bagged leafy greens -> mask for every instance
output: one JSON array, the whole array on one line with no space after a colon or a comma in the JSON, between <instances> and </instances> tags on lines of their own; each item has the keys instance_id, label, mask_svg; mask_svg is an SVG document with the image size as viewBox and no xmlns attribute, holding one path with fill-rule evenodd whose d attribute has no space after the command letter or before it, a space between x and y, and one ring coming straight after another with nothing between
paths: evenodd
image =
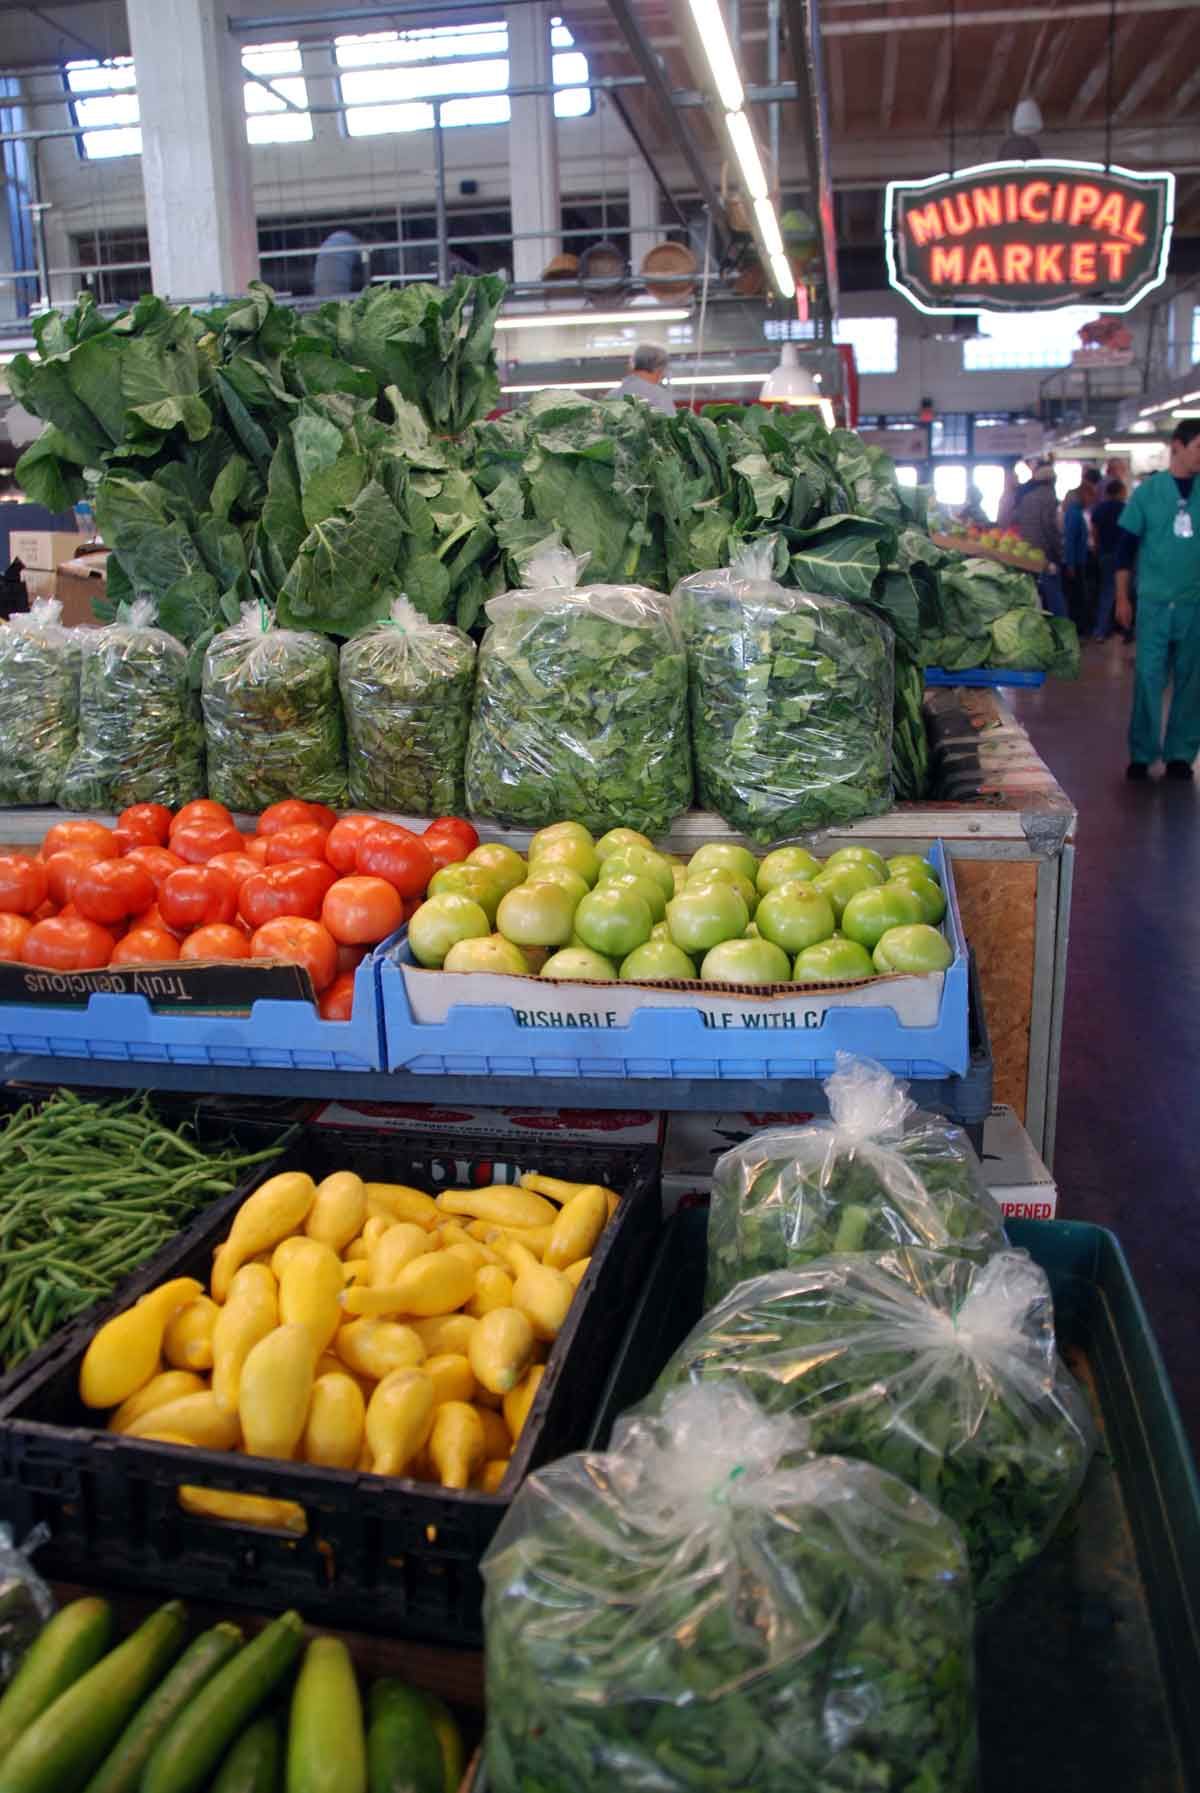
<instances>
[{"instance_id":1,"label":"bagged leafy greens","mask_svg":"<svg viewBox=\"0 0 1200 1793\"><path fill-rule=\"evenodd\" d=\"M534 552L522 570L527 586L492 600L485 606L490 625L481 644L466 767L467 807L474 814L536 828L568 815L598 833L620 824L658 835L691 801L691 761L687 723L687 664L682 640L668 599L641 586L577 585L582 563L553 540Z\"/></svg>"},{"instance_id":2,"label":"bagged leafy greens","mask_svg":"<svg viewBox=\"0 0 1200 1793\"><path fill-rule=\"evenodd\" d=\"M1052 1298L1045 1273L1022 1252L999 1252L983 1264L902 1245L884 1253L837 1254L741 1283L700 1321L664 1370L649 1400L653 1407L680 1384L735 1381L768 1412L795 1414L809 1423L812 1449L862 1459L899 1477L935 1503L961 1528L970 1554L976 1600L987 1605L1045 1545L1082 1483L1096 1440L1084 1395L1056 1355Z\"/></svg>"},{"instance_id":3,"label":"bagged leafy greens","mask_svg":"<svg viewBox=\"0 0 1200 1793\"><path fill-rule=\"evenodd\" d=\"M118 621L98 630L82 630L78 745L65 771L58 799L63 808L116 812L135 803L153 801L175 808L201 795L204 789L203 735L198 700L190 685L187 650L177 638L154 626L156 609L153 599L137 598Z\"/></svg>"},{"instance_id":4,"label":"bagged leafy greens","mask_svg":"<svg viewBox=\"0 0 1200 1793\"><path fill-rule=\"evenodd\" d=\"M64 628L60 622L62 605L54 599L36 599L28 613L15 613L0 628L0 805L55 804L64 772L77 743L81 632Z\"/></svg>"},{"instance_id":5,"label":"bagged leafy greens","mask_svg":"<svg viewBox=\"0 0 1200 1793\"><path fill-rule=\"evenodd\" d=\"M838 600L783 588L770 577L772 540L747 546L728 570L692 575L674 593L688 648L692 728L700 802L753 840L765 844L824 826L884 811L892 801L893 638L890 630L868 610Z\"/></svg>"},{"instance_id":6,"label":"bagged leafy greens","mask_svg":"<svg viewBox=\"0 0 1200 1793\"><path fill-rule=\"evenodd\" d=\"M709 1219L706 1306L713 1306L745 1279L802 1265L828 1253L884 1250L893 1244L918 1246L980 1261L1007 1247L1000 1210L983 1180L973 1148L960 1128L917 1107L904 1086L879 1064L838 1053L836 1071L825 1083L831 1117L800 1127L767 1129L725 1153L715 1165Z\"/></svg>"},{"instance_id":7,"label":"bagged leafy greens","mask_svg":"<svg viewBox=\"0 0 1200 1793\"><path fill-rule=\"evenodd\" d=\"M351 804L423 817L460 812L465 804L463 774L474 678L475 645L455 627L429 623L403 596L393 603L390 619L367 629L342 646L338 676L347 729L349 797Z\"/></svg>"},{"instance_id":8,"label":"bagged leafy greens","mask_svg":"<svg viewBox=\"0 0 1200 1793\"><path fill-rule=\"evenodd\" d=\"M963 1543L955 1527L923 1498L866 1464L805 1456L805 1428L788 1417L766 1417L735 1387L675 1391L656 1417L637 1412L618 1421L608 1453L571 1456L534 1473L521 1488L484 1559L487 1699L486 1763L494 1793L615 1793L827 1793L833 1789L888 1789L890 1793L966 1793L975 1786L972 1614Z\"/></svg>"},{"instance_id":9,"label":"bagged leafy greens","mask_svg":"<svg viewBox=\"0 0 1200 1793\"><path fill-rule=\"evenodd\" d=\"M274 627L261 605L246 605L240 623L212 639L204 658L202 694L211 797L235 810L256 813L287 796L344 808L346 799L346 770L343 720L338 688L338 658L336 646L323 635Z\"/></svg>"}]
</instances>

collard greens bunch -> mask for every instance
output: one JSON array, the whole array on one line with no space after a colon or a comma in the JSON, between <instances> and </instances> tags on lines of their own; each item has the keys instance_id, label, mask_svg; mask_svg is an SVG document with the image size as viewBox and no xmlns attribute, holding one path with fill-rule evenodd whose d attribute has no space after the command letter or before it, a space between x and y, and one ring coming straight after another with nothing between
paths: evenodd
<instances>
[{"instance_id":1,"label":"collard greens bunch","mask_svg":"<svg viewBox=\"0 0 1200 1793\"><path fill-rule=\"evenodd\" d=\"M975 1786L972 1620L965 1556L958 1530L920 1496L865 1463L805 1456L805 1428L784 1417L767 1418L736 1388L676 1390L658 1416L632 1415L618 1421L608 1453L568 1457L533 1474L520 1489L484 1561L489 1785L499 1793L615 1793L831 1793L832 1789L910 1793L967 1793Z\"/></svg>"}]
</instances>

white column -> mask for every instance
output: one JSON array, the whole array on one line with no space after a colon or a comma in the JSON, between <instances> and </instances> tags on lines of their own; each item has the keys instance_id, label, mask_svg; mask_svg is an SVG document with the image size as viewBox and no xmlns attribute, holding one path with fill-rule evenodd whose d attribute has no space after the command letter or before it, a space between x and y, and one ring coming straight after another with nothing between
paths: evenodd
<instances>
[{"instance_id":1,"label":"white column","mask_svg":"<svg viewBox=\"0 0 1200 1793\"><path fill-rule=\"evenodd\" d=\"M552 94L512 98L509 147L512 228L516 237L513 254L513 273L515 282L536 281L562 246L558 153ZM512 7L507 10L510 82L513 87L536 83L549 85L551 75L550 17L553 9L539 0Z\"/></svg>"},{"instance_id":2,"label":"white column","mask_svg":"<svg viewBox=\"0 0 1200 1793\"><path fill-rule=\"evenodd\" d=\"M246 137L239 46L227 28L225 0L127 0L131 48L136 66L143 139L142 166L154 291L181 302L239 293L258 272L257 239L249 153Z\"/></svg>"},{"instance_id":3,"label":"white column","mask_svg":"<svg viewBox=\"0 0 1200 1793\"><path fill-rule=\"evenodd\" d=\"M633 272L637 275L644 255L663 238L659 220L659 193L656 181L642 156L630 156L628 163L628 196L630 231L630 253Z\"/></svg>"}]
</instances>

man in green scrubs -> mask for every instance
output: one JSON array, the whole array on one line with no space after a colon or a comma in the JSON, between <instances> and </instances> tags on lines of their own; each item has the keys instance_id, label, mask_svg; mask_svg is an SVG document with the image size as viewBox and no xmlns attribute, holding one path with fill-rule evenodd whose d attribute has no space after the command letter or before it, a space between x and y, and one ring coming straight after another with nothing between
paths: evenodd
<instances>
[{"instance_id":1,"label":"man in green scrubs","mask_svg":"<svg viewBox=\"0 0 1200 1793\"><path fill-rule=\"evenodd\" d=\"M1132 626L1131 573L1136 559L1138 596L1134 701L1129 730L1128 779L1146 780L1152 763L1164 757L1167 778L1189 780L1200 748L1200 418L1181 421L1171 441L1169 470L1143 480L1121 512L1116 579L1116 620L1125 630ZM1165 742L1162 736L1162 709L1168 678L1173 686Z\"/></svg>"}]
</instances>

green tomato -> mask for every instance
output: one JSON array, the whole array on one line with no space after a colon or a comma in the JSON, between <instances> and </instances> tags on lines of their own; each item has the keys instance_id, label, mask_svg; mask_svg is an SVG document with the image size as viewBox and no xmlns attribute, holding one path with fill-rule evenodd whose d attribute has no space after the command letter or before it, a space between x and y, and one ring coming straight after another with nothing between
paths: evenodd
<instances>
[{"instance_id":1,"label":"green tomato","mask_svg":"<svg viewBox=\"0 0 1200 1793\"><path fill-rule=\"evenodd\" d=\"M831 938L810 946L797 955L794 966L794 981L803 984L840 984L868 980L875 974L871 957L859 943L843 938Z\"/></svg>"},{"instance_id":2,"label":"green tomato","mask_svg":"<svg viewBox=\"0 0 1200 1793\"><path fill-rule=\"evenodd\" d=\"M564 840L572 840L592 848L595 843L589 830L581 823L567 820L550 825L535 832L531 838L526 857L531 863L550 843Z\"/></svg>"},{"instance_id":3,"label":"green tomato","mask_svg":"<svg viewBox=\"0 0 1200 1793\"><path fill-rule=\"evenodd\" d=\"M672 868L674 883L674 894L678 895L686 886L688 880L686 866L673 863Z\"/></svg>"},{"instance_id":4,"label":"green tomato","mask_svg":"<svg viewBox=\"0 0 1200 1793\"><path fill-rule=\"evenodd\" d=\"M812 881L812 887L824 893L833 905L836 921L840 924L846 903L859 891L884 882L874 868L864 864L842 862L839 866L830 866Z\"/></svg>"},{"instance_id":5,"label":"green tomato","mask_svg":"<svg viewBox=\"0 0 1200 1793\"><path fill-rule=\"evenodd\" d=\"M530 967L520 948L497 933L483 938L460 939L447 954L442 968L447 972L464 973L470 972L530 976Z\"/></svg>"},{"instance_id":6,"label":"green tomato","mask_svg":"<svg viewBox=\"0 0 1200 1793\"><path fill-rule=\"evenodd\" d=\"M825 868L829 869L835 866L853 864L870 866L877 874L877 882L885 882L887 874L885 863L881 855L875 850L862 846L848 845L829 855L825 862Z\"/></svg>"},{"instance_id":7,"label":"green tomato","mask_svg":"<svg viewBox=\"0 0 1200 1793\"><path fill-rule=\"evenodd\" d=\"M670 942L671 938L668 924L665 919L653 925L651 933L651 941L661 941Z\"/></svg>"},{"instance_id":8,"label":"green tomato","mask_svg":"<svg viewBox=\"0 0 1200 1793\"><path fill-rule=\"evenodd\" d=\"M547 959L539 974L543 978L554 980L587 981L614 981L617 975L616 968L608 958L587 948L575 948L567 947L557 952Z\"/></svg>"},{"instance_id":9,"label":"green tomato","mask_svg":"<svg viewBox=\"0 0 1200 1793\"><path fill-rule=\"evenodd\" d=\"M531 863L528 882L556 883L566 890L576 904L588 892L589 886L583 876L569 867L550 859L543 857Z\"/></svg>"},{"instance_id":10,"label":"green tomato","mask_svg":"<svg viewBox=\"0 0 1200 1793\"><path fill-rule=\"evenodd\" d=\"M776 849L765 856L758 868L757 887L761 895L782 883L796 881L807 881L818 876L822 869L821 863L809 850L796 846L786 846Z\"/></svg>"},{"instance_id":11,"label":"green tomato","mask_svg":"<svg viewBox=\"0 0 1200 1793\"><path fill-rule=\"evenodd\" d=\"M697 970L692 960L679 948L669 941L652 939L625 957L620 967L620 978L624 981L658 982L695 980Z\"/></svg>"},{"instance_id":12,"label":"green tomato","mask_svg":"<svg viewBox=\"0 0 1200 1793\"><path fill-rule=\"evenodd\" d=\"M791 964L787 954L769 941L739 938L727 940L716 945L705 955L701 968L701 977L703 981L742 985L760 985L786 983L790 980Z\"/></svg>"},{"instance_id":13,"label":"green tomato","mask_svg":"<svg viewBox=\"0 0 1200 1793\"><path fill-rule=\"evenodd\" d=\"M666 899L658 882L642 873L631 872L618 872L603 878L605 886L635 890L647 903L651 911L653 921L657 924L663 920L666 910Z\"/></svg>"},{"instance_id":14,"label":"green tomato","mask_svg":"<svg viewBox=\"0 0 1200 1793\"><path fill-rule=\"evenodd\" d=\"M717 880L690 882L681 894L667 904L667 919L672 942L691 955L704 953L721 942L743 935L750 918L746 904L732 884Z\"/></svg>"},{"instance_id":15,"label":"green tomato","mask_svg":"<svg viewBox=\"0 0 1200 1793\"><path fill-rule=\"evenodd\" d=\"M600 870L600 861L592 844L573 837L559 837L543 844L536 855L530 858L530 876L535 875L535 870L551 864L563 866L579 874L589 886L594 885Z\"/></svg>"},{"instance_id":16,"label":"green tomato","mask_svg":"<svg viewBox=\"0 0 1200 1793\"><path fill-rule=\"evenodd\" d=\"M842 918L842 931L850 939L856 941L869 951L873 950L887 930L923 920L921 903L911 888L898 881L892 881L857 892L846 904Z\"/></svg>"},{"instance_id":17,"label":"green tomato","mask_svg":"<svg viewBox=\"0 0 1200 1793\"><path fill-rule=\"evenodd\" d=\"M496 921L497 931L517 946L550 947L565 945L570 939L576 903L562 886L549 880L541 882L534 878L506 893L499 904Z\"/></svg>"},{"instance_id":18,"label":"green tomato","mask_svg":"<svg viewBox=\"0 0 1200 1793\"><path fill-rule=\"evenodd\" d=\"M527 875L528 868L521 856L511 848L499 843L485 843L476 847L467 856L466 863L481 865L493 871L506 891L523 882Z\"/></svg>"},{"instance_id":19,"label":"green tomato","mask_svg":"<svg viewBox=\"0 0 1200 1793\"><path fill-rule=\"evenodd\" d=\"M944 970L952 963L953 953L949 943L937 929L925 923L918 922L893 928L883 935L874 949L874 964L879 973L922 974Z\"/></svg>"},{"instance_id":20,"label":"green tomato","mask_svg":"<svg viewBox=\"0 0 1200 1793\"><path fill-rule=\"evenodd\" d=\"M430 880L428 891L430 897L446 894L462 895L479 904L487 916L490 926L494 926L496 912L500 899L505 893L505 886L489 868L463 861L451 863L439 869Z\"/></svg>"},{"instance_id":21,"label":"green tomato","mask_svg":"<svg viewBox=\"0 0 1200 1793\"><path fill-rule=\"evenodd\" d=\"M491 931L491 924L483 907L465 895L448 892L427 898L408 921L408 941L418 964L430 968L440 967L455 944L473 938L487 937Z\"/></svg>"},{"instance_id":22,"label":"green tomato","mask_svg":"<svg viewBox=\"0 0 1200 1793\"><path fill-rule=\"evenodd\" d=\"M711 842L701 846L692 857L688 865L689 877L693 877L707 870L711 871L717 868L727 868L739 872L753 883L758 873L758 862L754 854L747 849L730 842Z\"/></svg>"},{"instance_id":23,"label":"green tomato","mask_svg":"<svg viewBox=\"0 0 1200 1793\"><path fill-rule=\"evenodd\" d=\"M947 907L945 895L940 886L932 877L921 877L903 870L889 882L899 884L911 891L917 898L921 906L921 920L934 925L938 924L944 917Z\"/></svg>"},{"instance_id":24,"label":"green tomato","mask_svg":"<svg viewBox=\"0 0 1200 1793\"><path fill-rule=\"evenodd\" d=\"M887 871L890 877L924 877L940 884L940 879L928 860L917 854L900 854L889 858L886 862Z\"/></svg>"},{"instance_id":25,"label":"green tomato","mask_svg":"<svg viewBox=\"0 0 1200 1793\"><path fill-rule=\"evenodd\" d=\"M760 935L793 955L831 935L835 926L834 908L827 895L806 881L793 881L776 886L761 899L755 919Z\"/></svg>"},{"instance_id":26,"label":"green tomato","mask_svg":"<svg viewBox=\"0 0 1200 1793\"><path fill-rule=\"evenodd\" d=\"M615 853L634 847L645 850L654 851L653 843L647 836L632 829L619 827L608 831L595 843L598 857L603 861Z\"/></svg>"},{"instance_id":27,"label":"green tomato","mask_svg":"<svg viewBox=\"0 0 1200 1793\"><path fill-rule=\"evenodd\" d=\"M654 923L649 906L635 891L603 882L582 900L575 912L574 931L592 950L619 961L648 940Z\"/></svg>"},{"instance_id":28,"label":"green tomato","mask_svg":"<svg viewBox=\"0 0 1200 1793\"><path fill-rule=\"evenodd\" d=\"M669 898L674 894L675 880L673 869L663 857L655 851L633 846L609 855L601 864L600 881L603 882L622 872L633 872L654 878L659 884L665 897Z\"/></svg>"},{"instance_id":29,"label":"green tomato","mask_svg":"<svg viewBox=\"0 0 1200 1793\"><path fill-rule=\"evenodd\" d=\"M688 871L688 882L702 882L719 881L731 884L742 897L751 916L755 913L759 897L756 885L739 871L727 866L714 866L707 869L703 868L698 872Z\"/></svg>"}]
</instances>

